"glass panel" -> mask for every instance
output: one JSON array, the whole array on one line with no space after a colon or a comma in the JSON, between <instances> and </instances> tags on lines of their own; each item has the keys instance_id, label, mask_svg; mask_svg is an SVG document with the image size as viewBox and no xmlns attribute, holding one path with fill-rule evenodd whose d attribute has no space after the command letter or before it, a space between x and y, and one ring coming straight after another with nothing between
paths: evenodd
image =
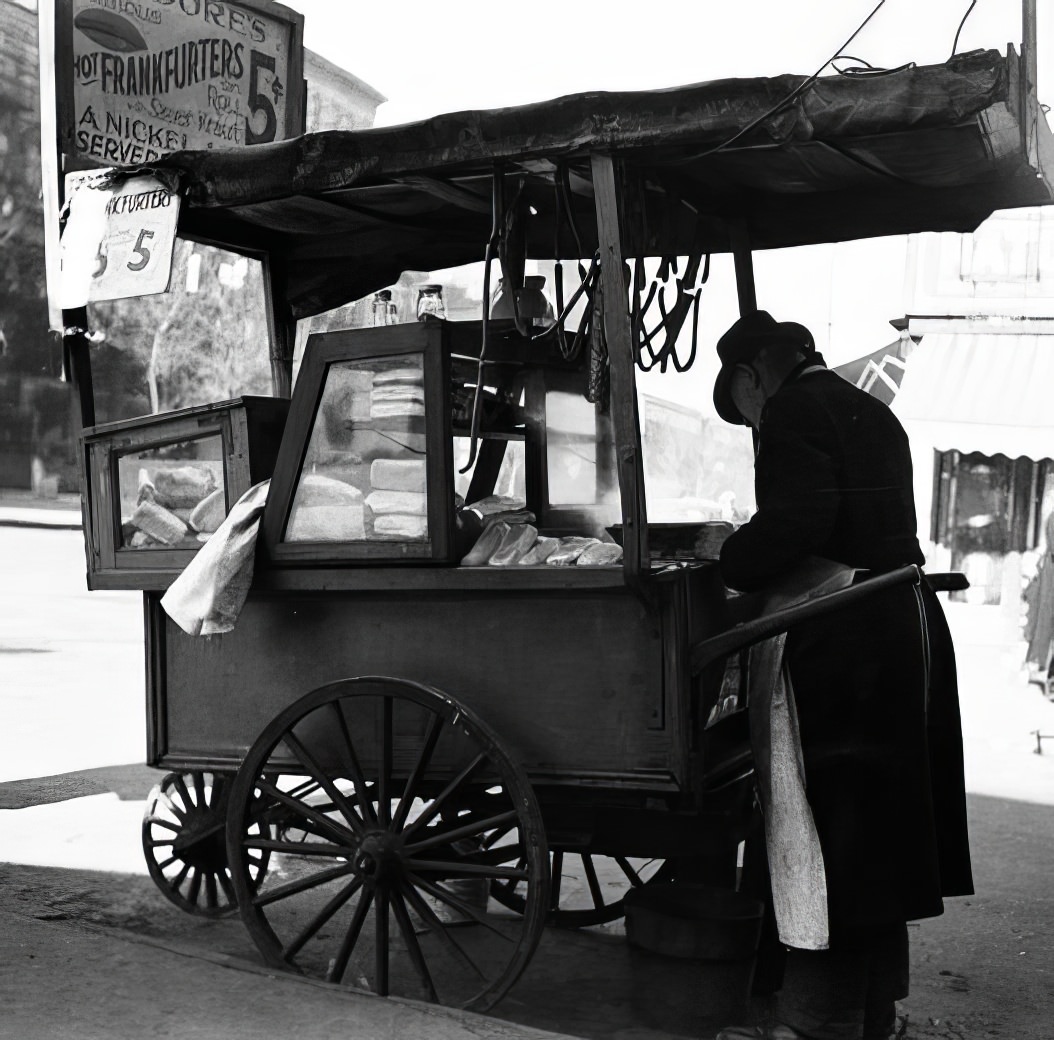
<instances>
[{"instance_id":1,"label":"glass panel","mask_svg":"<svg viewBox=\"0 0 1054 1040\"><path fill-rule=\"evenodd\" d=\"M329 366L285 532L287 542L338 542L359 541L428 542L426 443L423 357L417 354L344 361Z\"/></svg>"},{"instance_id":2,"label":"glass panel","mask_svg":"<svg viewBox=\"0 0 1054 1040\"><path fill-rule=\"evenodd\" d=\"M597 444L597 428L595 406L580 395L552 390L546 396L547 440L549 503L554 506L592 504L598 501Z\"/></svg>"},{"instance_id":3,"label":"glass panel","mask_svg":"<svg viewBox=\"0 0 1054 1040\"><path fill-rule=\"evenodd\" d=\"M509 500L510 506L524 507L526 503L525 461L525 447L523 441L509 441L491 493ZM475 465L465 473L460 472L468 460L470 443L470 437L455 437L453 441L455 492L470 505L466 498L475 470ZM480 458L477 453L477 465Z\"/></svg>"},{"instance_id":4,"label":"glass panel","mask_svg":"<svg viewBox=\"0 0 1054 1040\"><path fill-rule=\"evenodd\" d=\"M719 520L742 523L755 511L753 484L753 446L749 429L706 417L698 410L648 394L639 394L648 518L650 523L689 523Z\"/></svg>"},{"instance_id":5,"label":"glass panel","mask_svg":"<svg viewBox=\"0 0 1054 1040\"><path fill-rule=\"evenodd\" d=\"M103 339L91 347L98 423L180 409L248 395L270 395L272 391L269 351L268 309L261 262L228 251L180 239L176 244L170 288L164 294L91 304L91 326Z\"/></svg>"},{"instance_id":6,"label":"glass panel","mask_svg":"<svg viewBox=\"0 0 1054 1040\"><path fill-rule=\"evenodd\" d=\"M121 454L117 458L121 524L119 547L127 549L197 548L214 533L228 513L223 465L224 452L222 435L215 434Z\"/></svg>"}]
</instances>

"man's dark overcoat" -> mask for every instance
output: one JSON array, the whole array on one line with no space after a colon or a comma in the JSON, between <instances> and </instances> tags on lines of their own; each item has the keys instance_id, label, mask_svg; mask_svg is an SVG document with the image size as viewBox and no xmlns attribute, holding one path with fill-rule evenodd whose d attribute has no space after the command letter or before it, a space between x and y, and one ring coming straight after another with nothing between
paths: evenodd
<instances>
[{"instance_id":1,"label":"man's dark overcoat","mask_svg":"<svg viewBox=\"0 0 1054 1040\"><path fill-rule=\"evenodd\" d=\"M815 818L825 859L832 938L848 928L910 920L942 913L942 896L973 892L966 822L962 743L953 647L940 602L928 587L903 585L865 600L863 604L791 630L786 649L800 724L808 798ZM828 370L816 354L796 369L765 405L759 425L755 469L757 513L725 542L720 558L725 584L743 591L760 591L812 554L875 573L924 562L917 538L910 455L906 433L887 406Z\"/></svg>"}]
</instances>

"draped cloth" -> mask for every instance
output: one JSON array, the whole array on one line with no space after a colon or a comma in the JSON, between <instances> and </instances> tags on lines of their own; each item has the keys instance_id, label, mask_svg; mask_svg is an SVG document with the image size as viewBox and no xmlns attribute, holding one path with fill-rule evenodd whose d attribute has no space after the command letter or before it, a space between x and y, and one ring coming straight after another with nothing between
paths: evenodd
<instances>
[{"instance_id":1,"label":"draped cloth","mask_svg":"<svg viewBox=\"0 0 1054 1040\"><path fill-rule=\"evenodd\" d=\"M808 950L828 949L829 929L826 874L818 833L806 795L805 771L792 684L784 653L786 638L785 632L751 648L748 666L750 731L759 798L762 807L774 910L780 939L787 946ZM845 565L812 557L767 592L764 605L765 611L780 610L851 585L855 571Z\"/></svg>"},{"instance_id":2,"label":"draped cloth","mask_svg":"<svg viewBox=\"0 0 1054 1040\"><path fill-rule=\"evenodd\" d=\"M270 481L262 481L245 492L222 523L169 588L161 600L161 606L183 631L192 636L209 636L232 631L246 599L253 578L256 541Z\"/></svg>"}]
</instances>

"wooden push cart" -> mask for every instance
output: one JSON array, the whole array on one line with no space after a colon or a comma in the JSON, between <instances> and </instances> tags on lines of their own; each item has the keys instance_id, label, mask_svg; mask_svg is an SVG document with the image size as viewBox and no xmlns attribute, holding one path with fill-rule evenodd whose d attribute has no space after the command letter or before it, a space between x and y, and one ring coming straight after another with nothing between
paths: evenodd
<instances>
[{"instance_id":1,"label":"wooden push cart","mask_svg":"<svg viewBox=\"0 0 1054 1040\"><path fill-rule=\"evenodd\" d=\"M870 592L868 583L785 614L739 624L713 563L673 551L647 520L635 368L690 365L699 289L713 253L734 255L741 309L754 308L751 250L927 230L969 231L996 208L1049 202L1040 162L1050 137L1018 58L987 51L882 76L726 81L652 93L583 95L518 109L450 115L413 125L352 133L324 133L235 152L176 153L150 168L182 195L181 235L263 259L271 301L273 399L248 398L141 420L95 424L86 315L69 314L65 353L82 412L88 570L91 587L144 589L149 763L172 771L152 795L142 829L148 863L162 892L192 913L240 912L267 963L374 990L483 1009L500 999L525 967L547 920L579 926L616 918L622 889L681 871L733 886L736 848L751 821L751 775L740 715L706 729L730 654L798 620ZM165 444L212 444L207 489L226 511L249 485L270 478L252 586L233 632L206 638L184 634L161 609L162 594L196 551L186 537L132 542L125 485L142 469L153 489ZM537 326L526 312L491 320L489 283L479 322L424 320L313 336L293 388L295 321L391 286L403 270L436 270L481 260L500 265L505 293L523 286L526 259L564 260L576 289L558 293L552 321ZM514 454L536 530L554 538L613 533L624 547L621 564L462 566L480 532L453 493L457 472L469 471L468 504L491 497ZM552 467L557 454L576 455L585 474L576 494ZM572 857L588 900L572 907L562 880ZM873 582L920 580L913 567Z\"/></svg>"}]
</instances>

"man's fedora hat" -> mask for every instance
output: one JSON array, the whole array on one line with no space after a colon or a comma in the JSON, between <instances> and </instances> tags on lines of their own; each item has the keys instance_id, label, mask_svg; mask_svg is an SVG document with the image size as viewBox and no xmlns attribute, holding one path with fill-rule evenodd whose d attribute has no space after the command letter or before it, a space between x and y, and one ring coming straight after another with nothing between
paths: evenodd
<instances>
[{"instance_id":1,"label":"man's fedora hat","mask_svg":"<svg viewBox=\"0 0 1054 1040\"><path fill-rule=\"evenodd\" d=\"M795 346L807 355L815 351L813 336L805 326L795 322L777 322L767 311L759 310L740 317L717 342L717 352L722 364L714 385L714 403L719 416L730 424L748 425L733 402L730 391L731 378L737 364L749 363L767 345L779 342Z\"/></svg>"}]
</instances>

